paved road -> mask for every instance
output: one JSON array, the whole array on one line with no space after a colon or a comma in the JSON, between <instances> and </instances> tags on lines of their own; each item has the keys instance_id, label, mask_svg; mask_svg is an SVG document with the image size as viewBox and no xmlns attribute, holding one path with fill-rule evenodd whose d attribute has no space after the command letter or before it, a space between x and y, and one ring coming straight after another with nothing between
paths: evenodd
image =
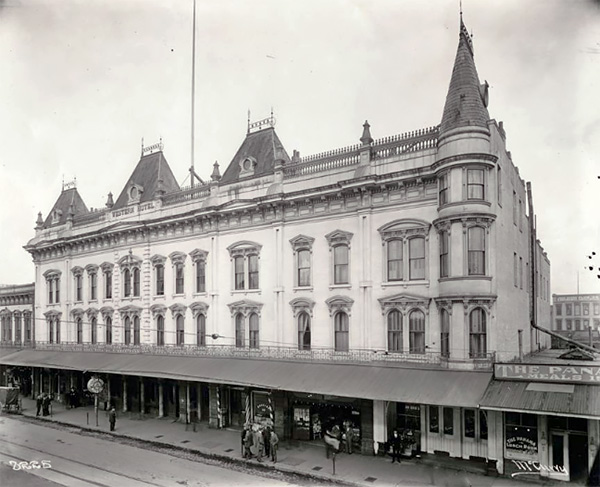
<instances>
[{"instance_id":1,"label":"paved road","mask_svg":"<svg viewBox=\"0 0 600 487\"><path fill-rule=\"evenodd\" d=\"M59 485L69 487L153 487L263 486L274 487L296 485L279 473L270 473L271 477L279 475L279 479L262 477L255 473L246 471L237 466L200 462L190 454L188 459L181 452L174 455L121 443L99 435L83 433L76 428L57 427L32 423L23 419L4 416L0 420L0 484L4 487L55 487ZM36 462L41 468L24 469L19 462Z\"/></svg>"}]
</instances>

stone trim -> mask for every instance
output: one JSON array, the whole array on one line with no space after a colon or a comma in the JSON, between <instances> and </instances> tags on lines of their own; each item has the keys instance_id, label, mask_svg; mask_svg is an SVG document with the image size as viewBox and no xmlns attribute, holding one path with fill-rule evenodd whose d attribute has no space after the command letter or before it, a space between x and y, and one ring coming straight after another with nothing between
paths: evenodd
<instances>
[{"instance_id":1,"label":"stone trim","mask_svg":"<svg viewBox=\"0 0 600 487\"><path fill-rule=\"evenodd\" d=\"M329 309L330 318L336 313L341 311L345 312L349 317L351 314L351 310L354 300L346 296L337 295L329 298L325 301Z\"/></svg>"},{"instance_id":2,"label":"stone trim","mask_svg":"<svg viewBox=\"0 0 600 487\"><path fill-rule=\"evenodd\" d=\"M256 313L260 318L263 303L256 302L248 299L244 299L227 305L229 307L231 315L233 318L237 313L241 313L244 317L248 317L252 312Z\"/></svg>"},{"instance_id":3,"label":"stone trim","mask_svg":"<svg viewBox=\"0 0 600 487\"><path fill-rule=\"evenodd\" d=\"M292 308L294 318L297 318L301 312L307 312L312 319L313 317L313 310L315 305L315 301L309 298L299 297L294 299L289 302Z\"/></svg>"}]
</instances>

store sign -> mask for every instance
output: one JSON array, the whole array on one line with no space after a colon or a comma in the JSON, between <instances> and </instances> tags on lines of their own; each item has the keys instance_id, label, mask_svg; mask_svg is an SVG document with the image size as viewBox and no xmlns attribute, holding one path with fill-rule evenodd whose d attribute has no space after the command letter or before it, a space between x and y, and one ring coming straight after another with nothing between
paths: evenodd
<instances>
[{"instance_id":1,"label":"store sign","mask_svg":"<svg viewBox=\"0 0 600 487\"><path fill-rule=\"evenodd\" d=\"M564 296L560 297L558 296L554 297L554 302L564 302L587 301L600 301L600 294L596 294L594 295L578 295Z\"/></svg>"},{"instance_id":2,"label":"store sign","mask_svg":"<svg viewBox=\"0 0 600 487\"><path fill-rule=\"evenodd\" d=\"M518 379L531 381L554 382L570 382L579 383L600 384L600 365L587 365L583 366L565 365L515 364L495 364L494 370L496 379Z\"/></svg>"},{"instance_id":3,"label":"store sign","mask_svg":"<svg viewBox=\"0 0 600 487\"><path fill-rule=\"evenodd\" d=\"M529 453L527 454L537 453L537 441L531 438L528 438L524 436L514 436L508 437L507 435L506 442L506 449L516 452Z\"/></svg>"}]
</instances>

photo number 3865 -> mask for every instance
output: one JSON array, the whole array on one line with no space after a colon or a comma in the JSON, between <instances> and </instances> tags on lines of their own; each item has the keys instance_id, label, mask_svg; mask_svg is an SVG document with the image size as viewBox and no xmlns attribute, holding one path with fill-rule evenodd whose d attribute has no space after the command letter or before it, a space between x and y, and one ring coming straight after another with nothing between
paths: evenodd
<instances>
[{"instance_id":1,"label":"photo number 3865","mask_svg":"<svg viewBox=\"0 0 600 487\"><path fill-rule=\"evenodd\" d=\"M9 462L13 469L14 470L20 470L45 469L51 468L51 462L47 460L42 460L39 462L34 460L29 462L25 461L20 462L10 461Z\"/></svg>"}]
</instances>

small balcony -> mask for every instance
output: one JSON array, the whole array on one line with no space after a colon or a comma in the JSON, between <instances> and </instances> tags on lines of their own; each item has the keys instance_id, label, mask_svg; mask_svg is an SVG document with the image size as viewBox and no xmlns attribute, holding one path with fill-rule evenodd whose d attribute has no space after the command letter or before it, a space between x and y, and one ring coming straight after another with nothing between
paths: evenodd
<instances>
[{"instance_id":1,"label":"small balcony","mask_svg":"<svg viewBox=\"0 0 600 487\"><path fill-rule=\"evenodd\" d=\"M203 357L295 361L304 362L337 363L368 363L380 365L390 365L411 364L417 367L474 370L490 370L496 357L494 353L483 354L475 359L456 360L451 358L444 357L438 352L413 353L403 352L391 352L380 350L355 349L344 352L335 350L331 348L315 348L308 350L301 350L291 347L282 347L268 346L257 348L243 348L232 345L209 345L205 346L189 345L170 345L160 346L149 344L134 345L116 344L62 343L58 344L37 341L35 348L39 350L46 350L70 352L95 352Z\"/></svg>"}]
</instances>

